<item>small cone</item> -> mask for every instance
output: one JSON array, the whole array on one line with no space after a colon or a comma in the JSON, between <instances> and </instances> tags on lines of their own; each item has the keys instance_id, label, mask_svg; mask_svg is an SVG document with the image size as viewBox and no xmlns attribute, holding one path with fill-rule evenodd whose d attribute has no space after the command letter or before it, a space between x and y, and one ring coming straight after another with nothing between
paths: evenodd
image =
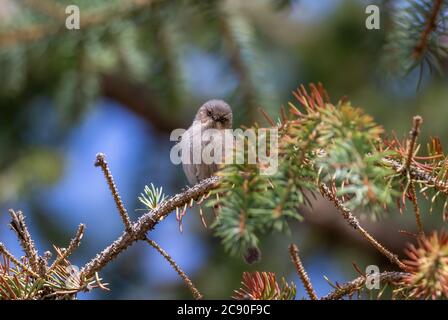
<instances>
[{"instance_id":1,"label":"small cone","mask_svg":"<svg viewBox=\"0 0 448 320\"><path fill-rule=\"evenodd\" d=\"M261 259L261 251L256 247L249 247L243 255L244 259L247 264L253 264L259 262Z\"/></svg>"}]
</instances>

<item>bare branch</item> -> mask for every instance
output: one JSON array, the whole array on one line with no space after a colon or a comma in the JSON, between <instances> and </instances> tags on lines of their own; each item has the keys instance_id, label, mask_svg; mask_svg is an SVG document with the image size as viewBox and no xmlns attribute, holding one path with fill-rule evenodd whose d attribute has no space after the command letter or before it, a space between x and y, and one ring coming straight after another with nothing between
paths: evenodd
<instances>
[{"instance_id":1,"label":"bare branch","mask_svg":"<svg viewBox=\"0 0 448 320\"><path fill-rule=\"evenodd\" d=\"M36 278L39 278L39 275L35 272L19 261L7 250L3 243L0 242L0 253L4 255L10 260L17 266L21 268L25 271L29 273L31 275Z\"/></svg>"},{"instance_id":2,"label":"bare branch","mask_svg":"<svg viewBox=\"0 0 448 320\"><path fill-rule=\"evenodd\" d=\"M296 268L298 274L311 300L318 300L318 298L312 286L312 284L304 268L299 255L299 251L296 245L294 244L290 244L289 248L290 254L292 261Z\"/></svg>"},{"instance_id":3,"label":"bare branch","mask_svg":"<svg viewBox=\"0 0 448 320\"><path fill-rule=\"evenodd\" d=\"M131 222L126 209L124 206L120 196L118 192L118 189L115 183L107 163L105 159L105 155L102 153L97 153L96 159L95 166L99 166L102 170L107 181L108 185L113 197L123 222L127 231L131 231Z\"/></svg>"},{"instance_id":4,"label":"bare branch","mask_svg":"<svg viewBox=\"0 0 448 320\"><path fill-rule=\"evenodd\" d=\"M409 137L407 149L408 153L407 155L405 168L408 172L409 171L411 164L412 159L413 159L416 142L418 136L420 131L420 126L423 120L420 116L415 116L413 119L413 127L409 134Z\"/></svg>"},{"instance_id":5,"label":"bare branch","mask_svg":"<svg viewBox=\"0 0 448 320\"><path fill-rule=\"evenodd\" d=\"M409 186L409 190L411 198L411 201L413 205L413 209L415 214L415 217L419 235L424 235L423 223L422 223L420 211L417 201L417 197L416 193L415 186L414 182L411 182Z\"/></svg>"},{"instance_id":6,"label":"bare branch","mask_svg":"<svg viewBox=\"0 0 448 320\"><path fill-rule=\"evenodd\" d=\"M69 245L67 249L64 250L62 254L57 256L55 260L48 270L47 274L53 270L59 264L73 253L75 249L79 247L81 239L82 239L84 232L85 226L81 223L78 227L75 237L71 240Z\"/></svg>"},{"instance_id":7,"label":"bare branch","mask_svg":"<svg viewBox=\"0 0 448 320\"><path fill-rule=\"evenodd\" d=\"M427 18L423 32L421 34L420 39L413 51L414 58L419 59L422 57L423 53L427 50L430 37L431 33L437 28L437 18L441 13L443 5L443 0L435 0L431 9L431 13Z\"/></svg>"},{"instance_id":8,"label":"bare branch","mask_svg":"<svg viewBox=\"0 0 448 320\"><path fill-rule=\"evenodd\" d=\"M409 174L411 163L414 156L414 150L416 145L416 141L420 131L420 126L422 122L422 118L419 116L415 116L413 119L413 127L409 134L410 135L408 147L408 153L406 161L406 171L409 176L410 181L409 190L411 198L411 202L412 202L415 215L417 227L420 235L424 235L424 231L419 207L417 202L417 198L414 181L412 179Z\"/></svg>"},{"instance_id":9,"label":"bare branch","mask_svg":"<svg viewBox=\"0 0 448 320\"><path fill-rule=\"evenodd\" d=\"M12 209L10 209L9 212L12 219L10 225L11 229L17 234L17 236L26 256L28 259L32 270L38 273L39 267L38 263L39 259L39 255L34 243L29 232L25 222L25 218L21 211L16 212Z\"/></svg>"},{"instance_id":10,"label":"bare branch","mask_svg":"<svg viewBox=\"0 0 448 320\"><path fill-rule=\"evenodd\" d=\"M199 292L192 282L185 273L178 265L170 255L165 251L154 241L150 239L146 238L145 241L158 251L169 263L182 279L191 291L196 300L199 300L203 298L202 294Z\"/></svg>"},{"instance_id":11,"label":"bare branch","mask_svg":"<svg viewBox=\"0 0 448 320\"><path fill-rule=\"evenodd\" d=\"M423 181L427 184L435 188L439 192L448 195L448 183L442 180L432 176L428 173L421 169L411 165L408 172L410 176L413 180ZM389 167L398 173L403 172L403 165L397 160L386 157L381 160L383 164Z\"/></svg>"},{"instance_id":12,"label":"bare branch","mask_svg":"<svg viewBox=\"0 0 448 320\"><path fill-rule=\"evenodd\" d=\"M192 187L164 201L155 209L148 212L140 217L137 222L133 223L131 227L131 231L125 231L121 236L83 267L82 271L85 277L89 277L100 270L128 247L137 241L146 239L146 233L152 229L172 212L178 208L190 203L191 199L198 199L202 196L207 194L212 190L218 188L220 177L214 176L204 180Z\"/></svg>"},{"instance_id":13,"label":"bare branch","mask_svg":"<svg viewBox=\"0 0 448 320\"><path fill-rule=\"evenodd\" d=\"M360 225L356 217L352 214L350 210L344 206L343 202L334 195L325 184L321 183L320 188L321 194L327 199L332 202L342 215L347 222L356 230L370 243L380 252L387 257L390 261L398 266L401 270L406 270L406 266L401 262L395 254L393 254L385 248L372 236Z\"/></svg>"},{"instance_id":14,"label":"bare branch","mask_svg":"<svg viewBox=\"0 0 448 320\"><path fill-rule=\"evenodd\" d=\"M327 295L321 298L321 300L338 300L344 297L344 296L352 294L358 290L365 285L366 277L361 275L360 277L339 286L340 287ZM399 272L384 272L379 275L379 281L385 283L391 283L398 282L410 274L407 273Z\"/></svg>"}]
</instances>

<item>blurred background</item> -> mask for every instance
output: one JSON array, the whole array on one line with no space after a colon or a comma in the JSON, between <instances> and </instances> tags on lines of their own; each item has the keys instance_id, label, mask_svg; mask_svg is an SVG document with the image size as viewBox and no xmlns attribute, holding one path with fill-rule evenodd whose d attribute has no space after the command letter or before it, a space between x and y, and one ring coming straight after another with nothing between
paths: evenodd
<instances>
[{"instance_id":1,"label":"blurred background","mask_svg":"<svg viewBox=\"0 0 448 320\"><path fill-rule=\"evenodd\" d=\"M127 209L134 220L144 212L137 198L147 184L162 186L166 195L173 195L187 185L181 168L170 163L169 153L173 143L168 140L171 130L189 126L198 107L210 98L224 99L234 108L235 127L256 122L266 125L257 108L262 107L275 119L281 107L293 99L291 92L301 84L321 81L335 102L346 94L355 105L369 112L389 132L403 138L409 130L413 114L420 114L424 120L421 141L430 136L439 136L447 147L448 94L446 77L423 70L420 87L418 67L405 77L392 72L392 67L384 62L384 45L391 26L391 13L399 1L314 0L201 1L101 0L0 0L0 239L17 257L23 254L9 226L8 207L23 211L40 252L67 245L80 222L87 227L81 246L72 257L72 263L81 267L122 233L123 226L101 172L93 164L97 151L105 153ZM229 298L239 286L243 270L271 271L297 284L299 299L305 295L288 255L287 245L293 241L300 247L303 261L318 294L323 295L332 289L322 276L341 283L357 276L351 264L355 262L362 268L374 263L383 271L392 267L346 225L345 221L323 200L318 200L312 209L302 208L305 222L293 222L290 235L275 234L261 240L262 262L253 266L246 265L240 257L229 257L211 231L202 226L196 210L190 210L184 218L182 235L172 214L150 234L179 263L207 299ZM164 299L191 298L190 293L166 261L145 243L137 243L102 271L101 276L110 284L111 292L98 290L80 295L80 299ZM397 230L415 231L413 214L392 210L384 222L363 221L367 228L387 247L401 255L407 238ZM373 3L381 7L381 30L365 29L366 6ZM81 26L80 30L67 30L65 7L74 3L80 7ZM424 225L438 227L442 222L439 212L424 215Z\"/></svg>"}]
</instances>

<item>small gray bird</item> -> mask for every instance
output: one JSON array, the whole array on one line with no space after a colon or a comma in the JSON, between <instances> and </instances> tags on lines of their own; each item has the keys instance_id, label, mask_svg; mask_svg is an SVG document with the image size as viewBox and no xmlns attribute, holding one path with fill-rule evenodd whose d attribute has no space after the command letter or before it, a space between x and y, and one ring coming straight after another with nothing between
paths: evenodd
<instances>
[{"instance_id":1,"label":"small gray bird","mask_svg":"<svg viewBox=\"0 0 448 320\"><path fill-rule=\"evenodd\" d=\"M224 136L224 129L232 129L232 111L229 105L225 102L221 100L209 100L199 108L192 124L182 137L181 143L186 143L184 150L188 150L190 159L189 163L183 163L182 166L190 185L194 185L202 180L212 176L218 169L218 163L213 163L207 164L202 161L199 163L194 163L193 158L193 154L200 155L204 148L213 147L213 143L222 143ZM210 135L205 131L209 129L217 129ZM225 154L224 145L223 146L222 153Z\"/></svg>"},{"instance_id":2,"label":"small gray bird","mask_svg":"<svg viewBox=\"0 0 448 320\"><path fill-rule=\"evenodd\" d=\"M203 104L199 109L192 124L189 128L183 135L180 143L185 143L181 150L189 150L189 163L182 163L183 169L188 180L191 185L195 185L202 180L212 176L218 169L218 164L214 163L209 164L205 163L193 163L193 154L201 154L203 149L212 146L216 143L222 143L223 140L230 139L233 151L234 137L230 137L225 134L225 129L232 129L232 111L229 105L225 102L221 100L210 100ZM261 259L261 253L259 249L255 247L247 247L243 255L244 260L249 264L257 262ZM207 129L218 129L210 136L205 134ZM226 152L226 146L222 145L222 155ZM218 205L213 208L216 216L218 209Z\"/></svg>"}]
</instances>

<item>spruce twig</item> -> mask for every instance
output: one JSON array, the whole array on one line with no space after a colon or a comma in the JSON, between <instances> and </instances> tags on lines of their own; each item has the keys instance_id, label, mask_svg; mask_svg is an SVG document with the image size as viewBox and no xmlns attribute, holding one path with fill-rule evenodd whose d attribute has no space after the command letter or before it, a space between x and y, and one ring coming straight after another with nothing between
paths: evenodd
<instances>
[{"instance_id":1,"label":"spruce twig","mask_svg":"<svg viewBox=\"0 0 448 320\"><path fill-rule=\"evenodd\" d=\"M338 286L338 288L333 291L325 296L320 299L322 300L338 300L342 298L347 295L351 295L358 290L365 284L366 278L365 276L361 276L353 280L344 284ZM379 274L379 281L385 283L393 283L398 282L403 279L409 275L408 273L400 272L384 272Z\"/></svg>"},{"instance_id":2,"label":"spruce twig","mask_svg":"<svg viewBox=\"0 0 448 320\"><path fill-rule=\"evenodd\" d=\"M326 185L322 183L320 187L321 194L328 200L332 202L348 223L351 226L361 234L361 236L374 246L377 250L387 257L390 261L398 266L401 270L406 270L406 266L400 261L396 255L392 253L384 247L372 236L360 225L357 219L351 212L348 208L344 206L343 202L334 195Z\"/></svg>"},{"instance_id":3,"label":"spruce twig","mask_svg":"<svg viewBox=\"0 0 448 320\"><path fill-rule=\"evenodd\" d=\"M107 163L105 159L105 155L102 153L97 153L96 159L95 166L100 167L102 170L106 179L108 185L113 197L123 222L127 231L131 231L131 222L126 209L124 206L113 178Z\"/></svg>"},{"instance_id":4,"label":"spruce twig","mask_svg":"<svg viewBox=\"0 0 448 320\"><path fill-rule=\"evenodd\" d=\"M82 268L82 273L87 277L94 275L94 273L99 271L136 241L145 239L147 232L151 230L171 213L178 208L190 203L191 199L198 199L202 196L208 194L211 190L216 189L219 185L220 177L214 176L204 180L183 192L161 202L157 208L148 212L140 217L137 222L133 223L130 231L124 231L122 235L111 244L98 254Z\"/></svg>"},{"instance_id":5,"label":"spruce twig","mask_svg":"<svg viewBox=\"0 0 448 320\"><path fill-rule=\"evenodd\" d=\"M314 290L311 282L304 268L300 258L299 253L298 247L294 244L290 244L289 248L291 259L304 286L311 300L318 300L318 298Z\"/></svg>"},{"instance_id":6,"label":"spruce twig","mask_svg":"<svg viewBox=\"0 0 448 320\"><path fill-rule=\"evenodd\" d=\"M74 252L79 246L84 233L85 226L81 223L78 227L77 231L74 238L70 241L68 248L64 250L62 254L57 256L55 260L49 268L47 272L47 274L50 272L64 260Z\"/></svg>"},{"instance_id":7,"label":"spruce twig","mask_svg":"<svg viewBox=\"0 0 448 320\"><path fill-rule=\"evenodd\" d=\"M38 272L39 268L38 262L39 260L39 255L25 222L25 218L22 212L20 211L15 212L14 210L10 209L9 212L12 219L10 225L11 229L15 232L27 258L28 258L32 271Z\"/></svg>"},{"instance_id":8,"label":"spruce twig","mask_svg":"<svg viewBox=\"0 0 448 320\"><path fill-rule=\"evenodd\" d=\"M423 55L423 54L427 49L431 33L437 28L437 19L441 12L442 8L443 0L435 0L431 9L431 11L426 21L425 26L418 42L413 51L413 56L414 54L415 59L420 59Z\"/></svg>"},{"instance_id":9,"label":"spruce twig","mask_svg":"<svg viewBox=\"0 0 448 320\"><path fill-rule=\"evenodd\" d=\"M421 218L420 209L418 205L414 181L413 183L412 181L409 187L409 190L411 201L413 205L413 209L415 214L415 217L419 235L424 235L423 222L422 224Z\"/></svg>"},{"instance_id":10,"label":"spruce twig","mask_svg":"<svg viewBox=\"0 0 448 320\"><path fill-rule=\"evenodd\" d=\"M406 173L410 181L409 190L411 202L412 202L419 234L424 236L424 231L419 207L417 201L417 197L415 188L415 184L411 177L409 173L413 157L414 157L414 152L416 145L416 141L420 131L420 126L422 122L422 118L419 116L415 116L413 119L413 127L410 132L410 136L408 146L408 154L406 160Z\"/></svg>"},{"instance_id":11,"label":"spruce twig","mask_svg":"<svg viewBox=\"0 0 448 320\"><path fill-rule=\"evenodd\" d=\"M196 300L199 300L203 298L202 294L200 293L186 274L179 266L169 254L164 250L154 241L146 237L145 241L160 253L169 263L182 279L187 286L191 291L193 295Z\"/></svg>"},{"instance_id":12,"label":"spruce twig","mask_svg":"<svg viewBox=\"0 0 448 320\"><path fill-rule=\"evenodd\" d=\"M437 178L417 167L411 165L408 173L413 180L416 180L432 187L442 194L448 195L448 183L443 180ZM403 173L403 164L396 160L388 157L385 157L380 161L385 165L391 168L397 173Z\"/></svg>"},{"instance_id":13,"label":"spruce twig","mask_svg":"<svg viewBox=\"0 0 448 320\"><path fill-rule=\"evenodd\" d=\"M420 132L420 126L423 121L421 117L422 116L414 116L413 121L413 127L409 134L408 151L407 157L406 159L405 168L407 172L411 169L410 168L414 154L416 143L417 138Z\"/></svg>"},{"instance_id":14,"label":"spruce twig","mask_svg":"<svg viewBox=\"0 0 448 320\"><path fill-rule=\"evenodd\" d=\"M15 264L17 266L21 268L32 276L36 278L36 279L39 278L39 275L35 272L29 268L24 264L17 260L6 248L3 243L0 242L0 253L2 254Z\"/></svg>"}]
</instances>

